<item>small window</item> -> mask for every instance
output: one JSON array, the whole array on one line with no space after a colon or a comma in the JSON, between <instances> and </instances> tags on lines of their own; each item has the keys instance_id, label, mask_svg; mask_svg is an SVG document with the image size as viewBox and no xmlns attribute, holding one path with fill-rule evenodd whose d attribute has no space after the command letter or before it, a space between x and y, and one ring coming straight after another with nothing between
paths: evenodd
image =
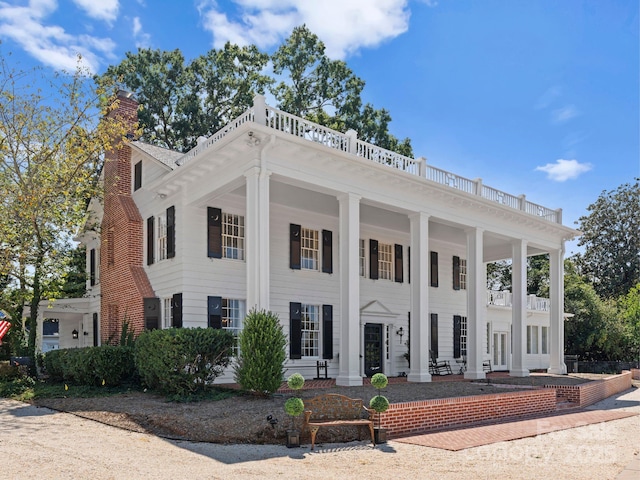
<instances>
[{"instance_id":1,"label":"small window","mask_svg":"<svg viewBox=\"0 0 640 480\"><path fill-rule=\"evenodd\" d=\"M157 241L158 259L159 261L167 259L167 224L166 217L161 215L162 216L157 217Z\"/></svg>"},{"instance_id":2,"label":"small window","mask_svg":"<svg viewBox=\"0 0 640 480\"><path fill-rule=\"evenodd\" d=\"M380 279L393 280L393 245L380 243L378 245L378 278Z\"/></svg>"},{"instance_id":3,"label":"small window","mask_svg":"<svg viewBox=\"0 0 640 480\"><path fill-rule=\"evenodd\" d=\"M303 304L301 312L301 333L302 355L304 357L319 357L320 328L320 307L317 305L307 305Z\"/></svg>"},{"instance_id":4,"label":"small window","mask_svg":"<svg viewBox=\"0 0 640 480\"><path fill-rule=\"evenodd\" d=\"M538 354L538 326L527 325L527 354Z\"/></svg>"},{"instance_id":5,"label":"small window","mask_svg":"<svg viewBox=\"0 0 640 480\"><path fill-rule=\"evenodd\" d=\"M366 274L366 265L365 244L365 240L360 238L359 243L359 258L360 276L365 278Z\"/></svg>"},{"instance_id":6,"label":"small window","mask_svg":"<svg viewBox=\"0 0 640 480\"><path fill-rule=\"evenodd\" d=\"M306 228L301 228L301 269L318 270L319 246L319 231Z\"/></svg>"},{"instance_id":7,"label":"small window","mask_svg":"<svg viewBox=\"0 0 640 480\"><path fill-rule=\"evenodd\" d=\"M223 257L231 259L244 260L244 253L245 249L244 244L245 233L244 216L225 213L222 214L222 245Z\"/></svg>"},{"instance_id":8,"label":"small window","mask_svg":"<svg viewBox=\"0 0 640 480\"><path fill-rule=\"evenodd\" d=\"M140 161L134 165L134 191L136 191L142 187L142 161Z\"/></svg>"}]
</instances>

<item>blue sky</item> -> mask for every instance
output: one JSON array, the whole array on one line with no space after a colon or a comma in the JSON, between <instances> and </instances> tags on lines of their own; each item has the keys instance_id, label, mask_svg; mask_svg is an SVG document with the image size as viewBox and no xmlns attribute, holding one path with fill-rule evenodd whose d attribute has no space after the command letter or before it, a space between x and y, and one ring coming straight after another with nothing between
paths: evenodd
<instances>
[{"instance_id":1,"label":"blue sky","mask_svg":"<svg viewBox=\"0 0 640 480\"><path fill-rule=\"evenodd\" d=\"M482 178L484 183L551 208L563 208L564 224L571 227L603 190L611 190L640 176L640 93L639 0L219 0L0 0L0 53L25 69L35 64L54 69L74 70L76 54L81 53L87 66L96 73L121 61L125 53L143 47L167 50L180 49L189 60L229 41L242 44L252 43L271 53L296 26L304 23L325 42L329 56L342 59L365 81L364 100L389 110L394 119L390 127L395 136L412 138L415 156L426 156L430 164L470 178ZM567 255L577 250L574 242L567 244Z\"/></svg>"}]
</instances>

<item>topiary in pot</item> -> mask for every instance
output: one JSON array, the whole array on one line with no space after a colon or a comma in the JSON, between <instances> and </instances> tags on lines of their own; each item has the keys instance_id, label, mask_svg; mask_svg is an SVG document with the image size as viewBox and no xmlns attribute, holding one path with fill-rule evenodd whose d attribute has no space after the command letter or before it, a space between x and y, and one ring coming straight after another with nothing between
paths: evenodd
<instances>
[{"instance_id":1,"label":"topiary in pot","mask_svg":"<svg viewBox=\"0 0 640 480\"><path fill-rule=\"evenodd\" d=\"M292 421L291 429L287 431L287 447L291 448L300 446L300 432L296 429L295 422L295 418L301 415L304 411L304 403L302 399L296 396L290 398L285 402L284 409L287 414L291 417ZM287 380L287 384L290 389L297 391L303 388L305 380L303 376L298 373L293 373Z\"/></svg>"},{"instance_id":2,"label":"topiary in pot","mask_svg":"<svg viewBox=\"0 0 640 480\"><path fill-rule=\"evenodd\" d=\"M383 373L376 373L371 379L371 385L378 390L378 394L371 399L369 404L370 408L377 413L378 424L375 428L375 439L376 443L386 443L386 430L381 428L381 413L385 412L389 407L389 401L385 396L381 395L381 390L385 388L388 384L388 378Z\"/></svg>"}]
</instances>

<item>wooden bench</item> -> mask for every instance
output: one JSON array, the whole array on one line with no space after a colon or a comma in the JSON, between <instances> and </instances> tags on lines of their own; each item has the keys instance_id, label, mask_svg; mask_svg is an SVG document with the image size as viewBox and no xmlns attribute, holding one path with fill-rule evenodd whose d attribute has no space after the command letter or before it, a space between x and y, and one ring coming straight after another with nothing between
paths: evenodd
<instances>
[{"instance_id":1,"label":"wooden bench","mask_svg":"<svg viewBox=\"0 0 640 480\"><path fill-rule=\"evenodd\" d=\"M314 450L316 435L320 427L327 427L347 425L354 426L368 426L370 431L372 443L375 445L373 416L376 412L364 406L362 399L354 399L338 394L324 394L305 401L304 426L309 428L311 435L311 450ZM363 413L367 413L369 418L363 418Z\"/></svg>"}]
</instances>

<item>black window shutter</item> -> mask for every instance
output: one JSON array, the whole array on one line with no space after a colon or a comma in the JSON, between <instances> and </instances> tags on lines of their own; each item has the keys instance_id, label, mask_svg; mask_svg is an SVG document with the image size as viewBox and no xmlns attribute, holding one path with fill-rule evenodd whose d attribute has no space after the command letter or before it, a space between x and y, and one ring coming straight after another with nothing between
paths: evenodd
<instances>
[{"instance_id":1,"label":"black window shutter","mask_svg":"<svg viewBox=\"0 0 640 480\"><path fill-rule=\"evenodd\" d=\"M166 209L167 223L167 258L174 258L176 251L176 242L175 219L175 208L176 207L172 206Z\"/></svg>"},{"instance_id":2,"label":"black window shutter","mask_svg":"<svg viewBox=\"0 0 640 480\"><path fill-rule=\"evenodd\" d=\"M333 305L323 305L323 359L333 359Z\"/></svg>"},{"instance_id":3,"label":"black window shutter","mask_svg":"<svg viewBox=\"0 0 640 480\"><path fill-rule=\"evenodd\" d=\"M94 286L96 282L96 250L91 248L90 253L90 286Z\"/></svg>"},{"instance_id":4,"label":"black window shutter","mask_svg":"<svg viewBox=\"0 0 640 480\"><path fill-rule=\"evenodd\" d=\"M333 273L332 244L332 232L327 230L322 230L322 271L329 274Z\"/></svg>"},{"instance_id":5,"label":"black window shutter","mask_svg":"<svg viewBox=\"0 0 640 480\"><path fill-rule=\"evenodd\" d=\"M453 337L454 358L461 358L461 316L457 315L454 315L453 326Z\"/></svg>"},{"instance_id":6,"label":"black window shutter","mask_svg":"<svg viewBox=\"0 0 640 480\"><path fill-rule=\"evenodd\" d=\"M430 342L431 346L431 350L434 354L437 359L438 355L438 314L432 313L430 316L430 321L431 327L430 331L431 335Z\"/></svg>"},{"instance_id":7,"label":"black window shutter","mask_svg":"<svg viewBox=\"0 0 640 480\"><path fill-rule=\"evenodd\" d=\"M183 318L182 297L182 293L177 293L172 296L171 306L172 318L172 328L181 328L183 325Z\"/></svg>"},{"instance_id":8,"label":"black window shutter","mask_svg":"<svg viewBox=\"0 0 640 480\"><path fill-rule=\"evenodd\" d=\"M139 162L134 165L134 191L135 191L141 188L142 184L142 161Z\"/></svg>"},{"instance_id":9,"label":"black window shutter","mask_svg":"<svg viewBox=\"0 0 640 480\"><path fill-rule=\"evenodd\" d=\"M411 279L411 250L409 245L407 252L408 252L408 264L407 262L408 270L408 283L410 283Z\"/></svg>"},{"instance_id":10,"label":"black window shutter","mask_svg":"<svg viewBox=\"0 0 640 480\"><path fill-rule=\"evenodd\" d=\"M143 298L144 308L144 312L145 328L148 330L158 329L160 325L160 299L156 297L150 297L146 298Z\"/></svg>"},{"instance_id":11,"label":"black window shutter","mask_svg":"<svg viewBox=\"0 0 640 480\"><path fill-rule=\"evenodd\" d=\"M395 282L402 283L403 281L403 246L395 243Z\"/></svg>"},{"instance_id":12,"label":"black window shutter","mask_svg":"<svg viewBox=\"0 0 640 480\"><path fill-rule=\"evenodd\" d=\"M154 263L154 259L155 255L154 250L155 241L154 218L153 216L147 219L147 265L150 265Z\"/></svg>"},{"instance_id":13,"label":"black window shutter","mask_svg":"<svg viewBox=\"0 0 640 480\"><path fill-rule=\"evenodd\" d=\"M378 241L370 238L369 254L370 252L370 279L376 280L379 278L378 251Z\"/></svg>"},{"instance_id":14,"label":"black window shutter","mask_svg":"<svg viewBox=\"0 0 640 480\"><path fill-rule=\"evenodd\" d=\"M216 329L222 329L222 298L218 296L207 296L208 304L208 327Z\"/></svg>"},{"instance_id":15,"label":"black window shutter","mask_svg":"<svg viewBox=\"0 0 640 480\"><path fill-rule=\"evenodd\" d=\"M302 355L301 328L301 303L290 302L290 356L291 359L301 359Z\"/></svg>"},{"instance_id":16,"label":"black window shutter","mask_svg":"<svg viewBox=\"0 0 640 480\"><path fill-rule=\"evenodd\" d=\"M301 269L301 226L294 224L290 224L290 269Z\"/></svg>"},{"instance_id":17,"label":"black window shutter","mask_svg":"<svg viewBox=\"0 0 640 480\"><path fill-rule=\"evenodd\" d=\"M93 323L93 346L98 346L99 329L98 320L98 313L93 313L92 317Z\"/></svg>"},{"instance_id":18,"label":"black window shutter","mask_svg":"<svg viewBox=\"0 0 640 480\"><path fill-rule=\"evenodd\" d=\"M222 210L218 208L207 207L207 239L208 257L213 258L222 258Z\"/></svg>"},{"instance_id":19,"label":"black window shutter","mask_svg":"<svg viewBox=\"0 0 640 480\"><path fill-rule=\"evenodd\" d=\"M433 287L438 287L438 252L430 251L430 285Z\"/></svg>"},{"instance_id":20,"label":"black window shutter","mask_svg":"<svg viewBox=\"0 0 640 480\"><path fill-rule=\"evenodd\" d=\"M460 290L460 258L457 256L453 256L453 289L456 290Z\"/></svg>"}]
</instances>

